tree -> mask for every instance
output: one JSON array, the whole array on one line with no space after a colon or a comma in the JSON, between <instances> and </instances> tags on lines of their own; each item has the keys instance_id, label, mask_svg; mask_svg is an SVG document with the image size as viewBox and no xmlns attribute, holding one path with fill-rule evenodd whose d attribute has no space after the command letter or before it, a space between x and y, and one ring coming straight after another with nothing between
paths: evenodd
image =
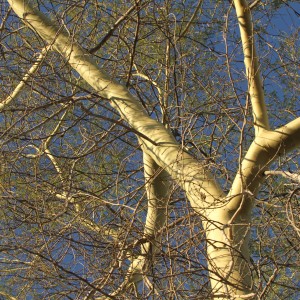
<instances>
[{"instance_id":1,"label":"tree","mask_svg":"<svg viewBox=\"0 0 300 300\"><path fill-rule=\"evenodd\" d=\"M112 1L101 3L97 1L45 1L8 0L4 7L1 48L4 72L1 109L2 155L2 260L3 283L14 287L15 292L3 287L1 294L10 299L32 297L50 299L133 299L138 298L185 299L189 297L197 299L279 299L295 297L299 291L297 268L299 264L299 219L298 190L299 176L295 171L299 162L300 126L297 80L298 27L289 25L289 34L272 27L281 14L299 14L291 1L243 1L172 1Z\"/></svg>"}]
</instances>

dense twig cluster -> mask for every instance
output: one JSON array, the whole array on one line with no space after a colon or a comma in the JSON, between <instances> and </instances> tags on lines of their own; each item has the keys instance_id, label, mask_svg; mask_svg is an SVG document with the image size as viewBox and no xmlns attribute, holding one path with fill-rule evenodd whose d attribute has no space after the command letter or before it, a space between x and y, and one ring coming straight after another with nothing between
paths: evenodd
<instances>
[{"instance_id":1,"label":"dense twig cluster","mask_svg":"<svg viewBox=\"0 0 300 300\"><path fill-rule=\"evenodd\" d=\"M300 129L297 79L299 62L296 20L291 16L287 28L276 29L278 14L285 19L298 9L287 1L205 1L95 1L44 1L10 0L1 6L0 45L1 64L0 129L1 154L0 295L9 299L211 299L296 299L299 294L299 237L300 230L299 181L299 153Z\"/></svg>"}]
</instances>

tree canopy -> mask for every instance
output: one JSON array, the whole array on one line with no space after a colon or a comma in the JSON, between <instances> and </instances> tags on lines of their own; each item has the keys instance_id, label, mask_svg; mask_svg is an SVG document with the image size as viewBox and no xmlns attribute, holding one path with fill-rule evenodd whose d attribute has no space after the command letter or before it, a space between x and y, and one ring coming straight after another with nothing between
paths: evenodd
<instances>
[{"instance_id":1,"label":"tree canopy","mask_svg":"<svg viewBox=\"0 0 300 300\"><path fill-rule=\"evenodd\" d=\"M298 299L300 294L299 275L300 192L299 157L300 135L299 64L299 24L300 6L297 1L241 0L228 1L82 0L8 0L1 3L0 38L1 71L0 108L1 158L0 295L5 299Z\"/></svg>"}]
</instances>

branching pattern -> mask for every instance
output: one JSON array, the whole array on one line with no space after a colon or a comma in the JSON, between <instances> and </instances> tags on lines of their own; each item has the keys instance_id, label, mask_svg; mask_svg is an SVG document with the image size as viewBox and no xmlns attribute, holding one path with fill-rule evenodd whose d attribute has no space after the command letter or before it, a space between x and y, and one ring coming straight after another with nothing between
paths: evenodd
<instances>
[{"instance_id":1,"label":"branching pattern","mask_svg":"<svg viewBox=\"0 0 300 300\"><path fill-rule=\"evenodd\" d=\"M1 148L1 214L0 295L9 299L216 299L296 299L299 295L299 239L300 235L299 202L299 147L300 143L299 90L297 86L299 59L299 41L295 15L298 8L288 1L198 1L76 1L7 0L3 7L0 29L0 53L4 61L0 104ZM287 19L290 13L289 29L275 30L278 14Z\"/></svg>"}]
</instances>

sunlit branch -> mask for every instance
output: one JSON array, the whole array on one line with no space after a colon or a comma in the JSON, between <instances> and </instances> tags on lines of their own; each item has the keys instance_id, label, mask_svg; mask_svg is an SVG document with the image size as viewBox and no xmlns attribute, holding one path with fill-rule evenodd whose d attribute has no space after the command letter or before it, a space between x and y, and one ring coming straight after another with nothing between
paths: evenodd
<instances>
[{"instance_id":1,"label":"sunlit branch","mask_svg":"<svg viewBox=\"0 0 300 300\"><path fill-rule=\"evenodd\" d=\"M8 18L7 37L10 51L7 55L15 67L37 43L51 44L51 50L61 53L50 61L47 82L39 81L42 98L41 106L16 108L3 114L2 130L3 184L7 191L3 198L3 228L8 230L6 239L18 248L23 243L46 267L33 266L30 274L16 274L24 288L22 295L31 292L29 282L34 282L33 290L40 285L45 297L54 290L47 283L58 288L53 293L85 300L156 297L179 298L232 299L249 299L269 296L268 284L271 288L270 268L260 259L271 249L265 236L277 242L274 235L300 232L296 213L299 188L277 193L271 185L258 194L262 182L269 176L279 175L299 183L300 179L289 172L266 171L271 162L300 145L300 118L274 131L270 130L260 76L260 66L255 50L250 10L261 2L236 0L235 5L240 27L247 76L240 78L240 71L229 77L231 83L223 76L227 65L234 68L239 66L238 33L230 25L231 18L222 19L225 12L229 17L234 5L229 8L221 1L208 1L205 5L203 20L198 17L202 2L168 3L153 2L142 10L134 33L136 19L131 17L145 2L137 0L131 11L119 19L93 52L118 31L118 38L101 49L99 56L94 56L82 47L93 37L97 25L114 24L116 11L107 3L83 1L79 7L66 4L48 6L33 0L8 0L18 15L32 31L19 25L14 16ZM67 113L67 105L47 117L50 103L45 103L50 95L67 93L80 87L80 95L91 94L69 113L67 134L60 136ZM178 143L169 128L187 133L199 141L199 149L210 140L210 151L218 163L224 162L226 169L201 156L190 155L188 149ZM102 61L113 76L126 78L124 71L128 70L127 85L134 75L148 80L136 92L141 100L131 94L125 85L114 80L99 67ZM220 23L230 32L230 39L225 40L226 52L214 58L206 51L202 52L200 39L221 49ZM260 202L281 203L286 200L286 215L284 223L273 233L274 220L284 216L284 207L273 205L266 210L263 204L253 211L253 207L265 193L270 198ZM264 72L277 72L283 77L285 58L279 64L279 70L273 67L274 59L266 53L262 61L271 63ZM248 78L248 93L245 101L240 102L238 88L234 99L231 86L242 86ZM255 137L248 130L248 108L252 102ZM295 103L287 104L286 110L278 115L278 124L288 113L296 115ZM285 281L285 267L290 268L288 263L278 266L281 283ZM225 195L209 170L213 170L229 193ZM161 105L163 122L156 121L157 97ZM296 263L293 241L283 245L292 249L290 264ZM261 251L253 263L250 258L250 251L258 246ZM174 179L174 198L170 202L169 176ZM264 16L270 18L282 10L271 7ZM248 246L253 227L257 228L254 239L259 243ZM145 179L140 172L141 149L143 153ZM135 74L131 74L135 60L141 68ZM230 186L234 166L238 165L237 175ZM160 80L150 75L153 71L164 75ZM271 263L277 264L278 255L272 253ZM271 238L260 230L271 228ZM57 25L42 14L58 19ZM170 97L170 88L175 89L175 100ZM197 216L191 219L189 211L193 208ZM293 84L285 80L282 85L287 88ZM292 59L289 63L296 69L296 60ZM167 212L170 216L170 225L166 226ZM67 103L69 96L56 103ZM293 36L287 39L287 43L296 41ZM214 102L210 112L204 109ZM147 197L140 192L144 186ZM162 246L161 236L167 234ZM11 74L9 67L3 74ZM39 257L34 249L41 249ZM32 3L39 12L26 3ZM293 157L288 164L297 162ZM252 142L248 150L243 147ZM50 119L51 129L46 129ZM203 101L206 92L210 96ZM284 239L279 235L278 243Z\"/></svg>"},{"instance_id":2,"label":"sunlit branch","mask_svg":"<svg viewBox=\"0 0 300 300\"><path fill-rule=\"evenodd\" d=\"M17 300L17 298L12 296L12 295L9 294L4 292L0 291L0 295L4 296L6 298L4 299L13 300Z\"/></svg>"},{"instance_id":3,"label":"sunlit branch","mask_svg":"<svg viewBox=\"0 0 300 300\"><path fill-rule=\"evenodd\" d=\"M154 263L156 255L161 252L160 240L160 236L159 232L165 224L167 203L169 201L170 191L170 178L167 172L161 169L149 155L145 152L143 153L144 161L144 166L145 186L147 197L147 213L144 231L143 241L141 244L141 254L138 256L133 258L127 272L125 279L118 289L110 295L112 296L116 296L126 289L133 286L137 292L138 283L142 281L146 276L148 270L151 263ZM101 296L99 299L103 299L105 297Z\"/></svg>"},{"instance_id":4,"label":"sunlit branch","mask_svg":"<svg viewBox=\"0 0 300 300\"><path fill-rule=\"evenodd\" d=\"M169 130L168 130L160 123L148 116L140 102L130 94L126 87L111 79L107 74L100 70L98 66L89 53L83 50L67 33L56 27L41 13L32 8L25 0L8 0L13 9L25 23L29 26L50 44L67 59L70 65L97 91L100 96L110 100L111 105L117 110L125 121L135 130L154 141L155 145L143 137L143 146L147 153L152 156L156 163L169 172L174 179L181 185L186 192L194 208L199 209L212 205L215 199L220 197L223 193L220 187L207 169L189 154L183 151ZM197 185L197 189L193 188Z\"/></svg>"},{"instance_id":5,"label":"sunlit branch","mask_svg":"<svg viewBox=\"0 0 300 300\"><path fill-rule=\"evenodd\" d=\"M2 17L2 21L0 26L0 30L1 32L4 28L4 26L12 10L10 7L4 17Z\"/></svg>"},{"instance_id":6,"label":"sunlit branch","mask_svg":"<svg viewBox=\"0 0 300 300\"><path fill-rule=\"evenodd\" d=\"M137 72L132 75L140 77L148 81L157 89L158 95L158 99L160 104L162 116L162 121L164 121L166 117L166 108L165 104L163 100L163 94L161 89L156 81L152 79L148 76L138 71L136 64L135 66L135 70L136 68Z\"/></svg>"},{"instance_id":7,"label":"sunlit branch","mask_svg":"<svg viewBox=\"0 0 300 300\"><path fill-rule=\"evenodd\" d=\"M246 0L234 0L235 7L239 25L244 56L244 61L248 83L248 90L252 106L253 119L254 123L255 133L258 134L260 128L268 130L269 126L268 116L264 98L264 93L261 79L260 75L260 71L259 62L255 47L254 39L253 24L251 20L251 16L250 9L248 5Z\"/></svg>"},{"instance_id":8,"label":"sunlit branch","mask_svg":"<svg viewBox=\"0 0 300 300\"><path fill-rule=\"evenodd\" d=\"M300 183L300 175L298 174L286 171L281 171L269 170L264 172L264 175L269 176L274 176L279 175L292 181L292 182L299 183Z\"/></svg>"},{"instance_id":9,"label":"sunlit branch","mask_svg":"<svg viewBox=\"0 0 300 300\"><path fill-rule=\"evenodd\" d=\"M242 162L240 170L233 182L232 187L228 195L229 199L228 208L233 209L237 209L240 205L243 193L248 191L255 196L261 183L266 174L266 167L280 155L285 155L300 145L300 118L297 118L286 125L273 131L261 130L249 148ZM246 211L252 206L251 201L246 201L244 207Z\"/></svg>"},{"instance_id":10,"label":"sunlit branch","mask_svg":"<svg viewBox=\"0 0 300 300\"><path fill-rule=\"evenodd\" d=\"M90 195L77 193L78 194L72 194L65 192L61 192L63 193L55 193L55 197L57 197L57 198L68 202L74 204L76 215L74 216L74 220L78 223L91 230L94 232L100 233L107 236L111 238L115 241L119 241L118 240L119 235L117 231L112 229L104 229L104 228L93 221L82 216L81 206L77 204L77 197L83 196L87 197ZM111 204L104 200L97 199L98 201L108 205Z\"/></svg>"},{"instance_id":11,"label":"sunlit branch","mask_svg":"<svg viewBox=\"0 0 300 300\"><path fill-rule=\"evenodd\" d=\"M249 241L251 224L251 216L252 210L259 187L263 181L264 177L264 172L270 163L280 155L284 155L296 147L300 146L300 118L299 118L274 131L270 131L261 129L243 159L238 173L234 180L231 188L226 199L227 205L223 208L212 210L209 221L205 223L207 237L210 242L208 245L209 262L213 270L212 275L212 286L217 292L221 292L232 294L231 290L236 288L238 293L243 295L250 293L253 289L250 267ZM228 279L228 285L221 284L220 277Z\"/></svg>"},{"instance_id":12,"label":"sunlit branch","mask_svg":"<svg viewBox=\"0 0 300 300\"><path fill-rule=\"evenodd\" d=\"M138 71L136 64L135 66L136 72L132 74L135 76L137 76L142 78L148 81L155 86L158 92L159 100L160 100L159 102L163 101L162 100L162 93L161 89L155 80L152 79L148 76Z\"/></svg>"},{"instance_id":13,"label":"sunlit branch","mask_svg":"<svg viewBox=\"0 0 300 300\"><path fill-rule=\"evenodd\" d=\"M254 9L259 3L260 5L261 0L256 0L252 2L249 6L250 9Z\"/></svg>"},{"instance_id":14,"label":"sunlit branch","mask_svg":"<svg viewBox=\"0 0 300 300\"><path fill-rule=\"evenodd\" d=\"M49 45L48 47L43 48L41 52L38 56L36 60L25 76L24 76L20 82L14 90L5 100L0 103L0 112L17 97L25 86L28 81L34 74L38 69L41 64L41 63L50 49Z\"/></svg>"},{"instance_id":15,"label":"sunlit branch","mask_svg":"<svg viewBox=\"0 0 300 300\"><path fill-rule=\"evenodd\" d=\"M171 55L170 50L171 52L170 45L170 41L168 40L166 41L167 45L166 43L165 67L165 75L164 90L163 97L161 102L162 112L162 122L168 129L169 125L167 113L168 103L169 90L170 72L170 63Z\"/></svg>"}]
</instances>

